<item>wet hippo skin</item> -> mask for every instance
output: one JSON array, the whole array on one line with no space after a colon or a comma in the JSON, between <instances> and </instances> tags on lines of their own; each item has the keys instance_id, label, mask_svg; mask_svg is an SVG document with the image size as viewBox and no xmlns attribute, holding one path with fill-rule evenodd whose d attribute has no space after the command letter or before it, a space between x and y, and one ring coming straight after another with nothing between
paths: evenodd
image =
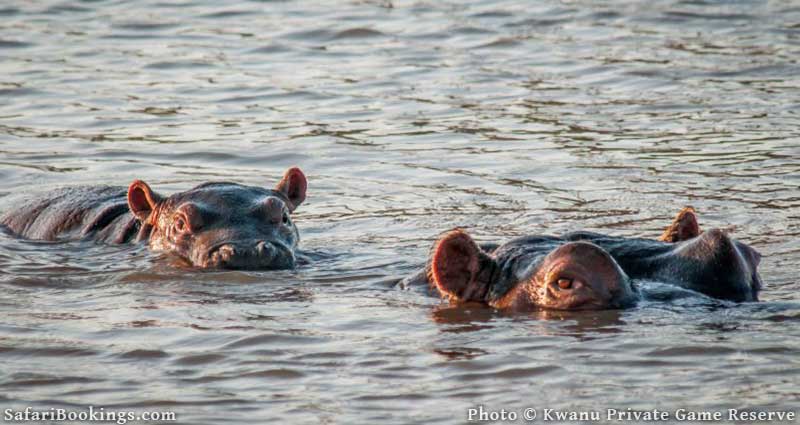
<instances>
[{"instance_id":1,"label":"wet hippo skin","mask_svg":"<svg viewBox=\"0 0 800 425\"><path fill-rule=\"evenodd\" d=\"M631 278L658 281L693 290L714 298L740 302L758 300L758 293L763 287L757 268L762 257L755 249L732 238L720 229L712 229L704 232L700 230L694 209L687 207L679 212L673 222L657 241L641 238L622 238L587 232L574 232L562 236L565 240L591 242L609 252Z\"/></svg>"},{"instance_id":2,"label":"wet hippo skin","mask_svg":"<svg viewBox=\"0 0 800 425\"><path fill-rule=\"evenodd\" d=\"M435 243L425 270L404 280L403 286L426 282L442 296L458 302L474 301L505 309L547 308L568 310L618 308L633 305L639 296L634 280L652 280L692 290L714 298L739 302L757 301L762 282L756 270L761 257L753 248L735 240L719 229L701 232L693 208L684 208L659 240L619 237L589 232L574 232L559 236L524 236L500 245L490 244L479 246L462 230L449 231Z\"/></svg>"},{"instance_id":3,"label":"wet hippo skin","mask_svg":"<svg viewBox=\"0 0 800 425\"><path fill-rule=\"evenodd\" d=\"M186 191L167 196L158 195L144 181L136 180L128 188L107 186L78 187L55 190L42 197L22 203L0 217L0 222L14 234L24 238L50 241L91 239L99 242L117 244L145 241L152 250L174 253L198 268L267 269L292 268L296 262L295 252L300 236L291 215L306 198L307 180L300 168L290 168L274 189L223 182L206 183Z\"/></svg>"}]
</instances>

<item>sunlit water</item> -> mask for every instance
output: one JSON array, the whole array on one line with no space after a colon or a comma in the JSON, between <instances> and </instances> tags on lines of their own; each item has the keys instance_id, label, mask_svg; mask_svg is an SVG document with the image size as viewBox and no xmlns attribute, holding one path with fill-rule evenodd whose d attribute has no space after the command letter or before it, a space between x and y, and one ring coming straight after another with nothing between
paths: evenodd
<instances>
[{"instance_id":1,"label":"sunlit water","mask_svg":"<svg viewBox=\"0 0 800 425\"><path fill-rule=\"evenodd\" d=\"M800 263L800 8L787 1L685 2L509 1L190 2L166 1L3 2L0 9L0 200L61 185L111 183L123 186L138 177L165 194L213 179L272 186L288 166L300 165L309 177L309 197L296 214L304 248L321 254L315 264L284 272L200 272L178 267L141 247L23 241L0 235L0 408L85 408L174 411L184 424L263 423L279 419L293 423L449 423L466 421L468 407L578 409L788 409L800 405L800 307L797 274ZM656 237L682 205L694 205L705 228L724 227L762 252L763 303L724 306L698 297L645 302L630 310L573 314L546 312L510 315L476 307L451 307L421 291L396 290L391 283L419 267L437 233L461 225L483 241L503 241L517 235L587 229L621 235Z\"/></svg>"}]
</instances>

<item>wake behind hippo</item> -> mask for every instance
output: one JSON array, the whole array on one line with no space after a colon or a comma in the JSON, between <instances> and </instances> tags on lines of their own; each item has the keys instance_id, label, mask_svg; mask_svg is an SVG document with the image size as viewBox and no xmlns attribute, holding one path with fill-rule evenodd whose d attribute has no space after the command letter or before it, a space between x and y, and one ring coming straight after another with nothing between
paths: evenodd
<instances>
[{"instance_id":1,"label":"wake behind hippo","mask_svg":"<svg viewBox=\"0 0 800 425\"><path fill-rule=\"evenodd\" d=\"M653 280L693 290L714 298L735 301L757 301L761 283L757 270L761 256L752 248L731 238L718 228L701 233L693 209L687 208L681 211L659 240L618 237L588 232L574 232L560 236L528 236L515 239L501 245L478 246L467 233L460 230L448 232L435 243L425 271L404 280L405 285L426 281L442 296L458 302L480 302L496 308L522 310L534 308L546 308L568 310L622 308L634 304L639 296L634 280Z\"/></svg>"},{"instance_id":2,"label":"wake behind hippo","mask_svg":"<svg viewBox=\"0 0 800 425\"><path fill-rule=\"evenodd\" d=\"M296 263L295 252L300 236L290 215L306 198L307 180L300 168L290 168L274 189L223 182L205 183L192 189L165 197L155 193L144 181L136 180L128 188L105 186L78 187L56 190L40 198L28 201L3 215L0 222L13 233L24 238L50 241L91 239L99 242L118 244L145 241L151 250L176 254L196 267L235 269L274 269L293 268Z\"/></svg>"}]
</instances>

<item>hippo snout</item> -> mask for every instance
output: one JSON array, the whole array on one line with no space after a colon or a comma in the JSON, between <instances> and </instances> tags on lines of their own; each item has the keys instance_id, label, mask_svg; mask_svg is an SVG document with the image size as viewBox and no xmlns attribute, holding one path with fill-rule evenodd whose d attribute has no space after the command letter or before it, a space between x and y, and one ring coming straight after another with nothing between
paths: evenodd
<instances>
[{"instance_id":1,"label":"hippo snout","mask_svg":"<svg viewBox=\"0 0 800 425\"><path fill-rule=\"evenodd\" d=\"M219 245L210 251L203 262L197 265L206 268L233 269L277 269L295 267L295 257L292 250L282 244L266 241L254 241L249 243L237 242L230 242Z\"/></svg>"}]
</instances>

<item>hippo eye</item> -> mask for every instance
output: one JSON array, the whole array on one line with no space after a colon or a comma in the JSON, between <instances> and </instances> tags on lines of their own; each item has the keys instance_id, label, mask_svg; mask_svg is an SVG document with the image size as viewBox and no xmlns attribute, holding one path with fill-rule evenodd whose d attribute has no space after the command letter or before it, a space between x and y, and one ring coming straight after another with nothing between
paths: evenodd
<instances>
[{"instance_id":1,"label":"hippo eye","mask_svg":"<svg viewBox=\"0 0 800 425\"><path fill-rule=\"evenodd\" d=\"M182 217L177 217L174 222L174 229L178 232L183 233L186 229L186 222L184 218Z\"/></svg>"},{"instance_id":2,"label":"hippo eye","mask_svg":"<svg viewBox=\"0 0 800 425\"><path fill-rule=\"evenodd\" d=\"M289 225L291 221L290 222L290 218L288 212L284 212L283 215L282 220L284 225Z\"/></svg>"},{"instance_id":3,"label":"hippo eye","mask_svg":"<svg viewBox=\"0 0 800 425\"><path fill-rule=\"evenodd\" d=\"M175 215L173 223L173 229L176 234L181 234L186 233L191 231L190 223L187 216L179 213Z\"/></svg>"},{"instance_id":4,"label":"hippo eye","mask_svg":"<svg viewBox=\"0 0 800 425\"><path fill-rule=\"evenodd\" d=\"M572 279L564 278L559 278L557 282L558 287L563 290L569 289L571 288L573 284L573 280Z\"/></svg>"}]
</instances>

